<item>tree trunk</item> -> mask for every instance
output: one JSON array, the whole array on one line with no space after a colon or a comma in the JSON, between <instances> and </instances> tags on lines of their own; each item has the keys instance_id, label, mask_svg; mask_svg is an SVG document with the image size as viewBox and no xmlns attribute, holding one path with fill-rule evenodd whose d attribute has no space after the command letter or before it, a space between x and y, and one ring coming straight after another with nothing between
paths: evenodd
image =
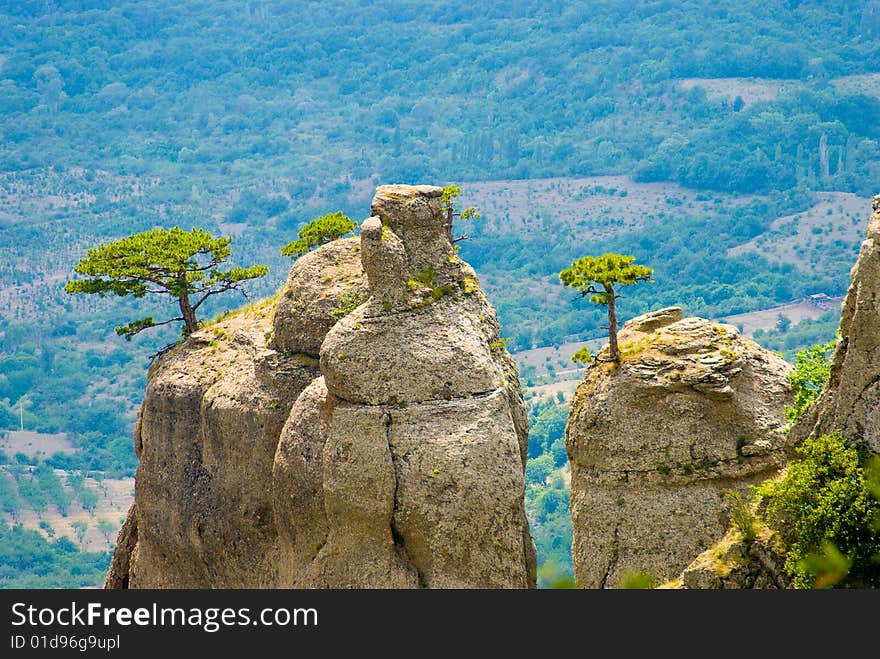
<instances>
[{"instance_id":1,"label":"tree trunk","mask_svg":"<svg viewBox=\"0 0 880 659\"><path fill-rule=\"evenodd\" d=\"M452 234L454 215L454 208L450 205L446 212L446 220L444 226L446 233L447 237L451 244L454 242L453 233Z\"/></svg>"},{"instance_id":2,"label":"tree trunk","mask_svg":"<svg viewBox=\"0 0 880 659\"><path fill-rule=\"evenodd\" d=\"M179 297L179 305L185 324L185 332L187 336L198 330L198 323L195 312L189 300L188 293L184 291Z\"/></svg>"},{"instance_id":3,"label":"tree trunk","mask_svg":"<svg viewBox=\"0 0 880 659\"><path fill-rule=\"evenodd\" d=\"M615 303L616 302L613 287L609 285L605 285L605 290L609 297L608 308L610 360L617 362L621 359L618 346L618 337L617 339L618 325Z\"/></svg>"}]
</instances>

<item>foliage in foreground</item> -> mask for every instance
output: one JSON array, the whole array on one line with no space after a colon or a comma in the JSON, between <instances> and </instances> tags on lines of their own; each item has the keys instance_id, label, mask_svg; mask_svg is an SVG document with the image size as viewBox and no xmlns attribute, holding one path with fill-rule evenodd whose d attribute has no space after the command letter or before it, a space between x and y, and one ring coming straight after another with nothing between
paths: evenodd
<instances>
[{"instance_id":1,"label":"foliage in foreground","mask_svg":"<svg viewBox=\"0 0 880 659\"><path fill-rule=\"evenodd\" d=\"M624 574L621 578L618 589L652 589L655 587L657 580L651 573L639 571L631 571Z\"/></svg>"},{"instance_id":2,"label":"foliage in foreground","mask_svg":"<svg viewBox=\"0 0 880 659\"><path fill-rule=\"evenodd\" d=\"M808 439L797 449L798 457L790 463L786 474L779 480L766 482L757 488L764 519L783 544L787 558L785 567L797 588L830 587L880 587L880 458L868 456L861 447L849 443L837 433Z\"/></svg>"}]
</instances>

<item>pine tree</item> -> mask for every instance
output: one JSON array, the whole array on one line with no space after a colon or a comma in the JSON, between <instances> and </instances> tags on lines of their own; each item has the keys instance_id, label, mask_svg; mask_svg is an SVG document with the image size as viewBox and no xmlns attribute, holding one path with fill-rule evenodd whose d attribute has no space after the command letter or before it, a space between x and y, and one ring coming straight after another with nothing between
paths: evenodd
<instances>
[{"instance_id":1,"label":"pine tree","mask_svg":"<svg viewBox=\"0 0 880 659\"><path fill-rule=\"evenodd\" d=\"M586 256L574 261L571 267L561 271L559 276L562 283L579 291L582 298L589 296L590 302L607 307L609 338L610 360L616 362L620 360L620 355L617 338L618 326L616 311L616 301L619 295L615 293L615 285L628 286L643 281L652 282L653 269L633 263L636 257L612 253L608 253L598 257ZM575 355L579 361L586 361L590 356L582 349Z\"/></svg>"},{"instance_id":2,"label":"pine tree","mask_svg":"<svg viewBox=\"0 0 880 659\"><path fill-rule=\"evenodd\" d=\"M111 293L121 296L143 297L147 294L169 295L177 300L181 315L161 322L155 322L150 316L116 328L116 332L128 339L145 329L180 321L184 321L184 332L187 336L198 329L197 310L209 297L234 289L241 291L241 282L267 275L268 266L256 265L247 268L235 267L223 271L220 267L231 255L231 237L214 238L208 231L197 229L186 231L177 227L169 229L155 229L135 234L88 250L87 254L74 269L77 274L86 275L88 279L72 279L65 285L65 292L72 294L98 294L101 298Z\"/></svg>"},{"instance_id":3,"label":"pine tree","mask_svg":"<svg viewBox=\"0 0 880 659\"><path fill-rule=\"evenodd\" d=\"M313 220L304 226L298 233L298 240L294 240L281 248L281 254L295 259L307 253L313 248L325 244L351 233L358 225L340 211L324 215Z\"/></svg>"},{"instance_id":4,"label":"pine tree","mask_svg":"<svg viewBox=\"0 0 880 659\"><path fill-rule=\"evenodd\" d=\"M454 204L455 200L460 194L460 186L453 184L443 188L441 198L442 206L445 213L444 229L451 244L464 240L468 240L469 236L465 233L458 237L453 237L453 224L456 217L466 220L469 219L476 219L481 217L475 207L467 207L460 211L456 211Z\"/></svg>"}]
</instances>

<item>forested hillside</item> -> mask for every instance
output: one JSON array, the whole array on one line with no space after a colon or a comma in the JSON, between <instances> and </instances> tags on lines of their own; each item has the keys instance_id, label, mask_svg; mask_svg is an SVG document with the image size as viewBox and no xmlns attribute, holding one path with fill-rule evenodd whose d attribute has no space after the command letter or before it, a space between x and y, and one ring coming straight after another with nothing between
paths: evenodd
<instances>
[{"instance_id":1,"label":"forested hillside","mask_svg":"<svg viewBox=\"0 0 880 659\"><path fill-rule=\"evenodd\" d=\"M200 227L233 236L233 258L243 264L267 263L271 274L248 288L253 298L273 294L291 262L278 251L312 217L339 209L360 222L377 183L460 183L463 201L483 209L460 253L476 267L515 351L601 337L602 315L563 291L556 274L578 256L610 250L632 253L655 270L656 284L641 286L620 303L625 318L658 306L681 304L687 313L717 317L780 305L816 293L842 295L880 174L880 8L878 0L644 0L474 2L230 0L0 0L0 429L67 433L79 451L47 459L54 468L131 475L135 463L130 438L135 407L142 397L148 356L177 337L170 328L124 342L112 328L145 315L167 316L169 308L150 300L80 299L61 290L89 246L156 226ZM531 471L534 510L550 519L564 509L565 487L546 475L561 464L554 411L538 406L531 412L543 430L531 456L550 455ZM787 352L827 338L835 321L780 328L761 337ZM234 293L216 300L205 318L246 301Z\"/></svg>"},{"instance_id":2,"label":"forested hillside","mask_svg":"<svg viewBox=\"0 0 880 659\"><path fill-rule=\"evenodd\" d=\"M695 187L747 192L786 189L806 180L871 194L876 144L880 101L845 84L846 77L880 69L880 4L857 0L740 2L599 0L588 4L557 1L490 3L338 0L330 3L259 0L122 1L114 0L23 0L6 3L2 22L4 170L76 166L149 176L222 176L239 184L284 175L300 203L319 190L377 175L380 180L474 180L633 172L643 180L675 180ZM769 78L767 98L762 104L731 87L731 98L721 98L683 79L737 77ZM774 98L772 80L802 80Z\"/></svg>"}]
</instances>

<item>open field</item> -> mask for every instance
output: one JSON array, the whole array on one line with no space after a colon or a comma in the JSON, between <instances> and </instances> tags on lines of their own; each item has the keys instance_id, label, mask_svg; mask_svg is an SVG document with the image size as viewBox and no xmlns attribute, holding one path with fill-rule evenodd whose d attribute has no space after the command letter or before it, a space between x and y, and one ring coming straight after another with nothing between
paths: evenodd
<instances>
[{"instance_id":1,"label":"open field","mask_svg":"<svg viewBox=\"0 0 880 659\"><path fill-rule=\"evenodd\" d=\"M687 91L699 86L703 88L710 99L719 99L731 102L739 96L747 106L757 102L771 100L786 92L802 89L807 86L803 81L791 79L778 79L751 77L732 77L728 78L688 78L677 80L677 89ZM854 95L863 94L869 96L880 97L880 73L868 73L833 78L828 81L840 92Z\"/></svg>"},{"instance_id":2,"label":"open field","mask_svg":"<svg viewBox=\"0 0 880 659\"><path fill-rule=\"evenodd\" d=\"M783 80L764 78L754 78L732 77L730 78L691 78L681 79L677 85L680 90L687 91L698 86L703 88L710 99L722 99L732 101L737 97L741 98L746 106L761 101L774 99L782 92L804 87L800 80Z\"/></svg>"},{"instance_id":3,"label":"open field","mask_svg":"<svg viewBox=\"0 0 880 659\"><path fill-rule=\"evenodd\" d=\"M870 96L880 97L880 74L876 73L867 73L847 76L836 78L830 81L833 86L839 91L851 94L862 94Z\"/></svg>"},{"instance_id":4,"label":"open field","mask_svg":"<svg viewBox=\"0 0 880 659\"><path fill-rule=\"evenodd\" d=\"M850 193L834 192L817 193L818 203L806 211L774 220L769 231L747 242L730 249L728 253L732 256L753 252L759 253L769 259L804 267L822 267L828 263L828 259L838 259L840 255L840 245L859 245L865 233L865 218L870 215L871 200ZM854 263L858 247L853 247L852 259ZM836 248L827 249L832 243Z\"/></svg>"},{"instance_id":5,"label":"open field","mask_svg":"<svg viewBox=\"0 0 880 659\"><path fill-rule=\"evenodd\" d=\"M500 233L515 232L530 235L546 234L549 230L559 239L566 235L580 241L588 237L603 237L640 227L646 218L663 217L664 210L685 209L689 212L714 214L715 203L729 207L745 204L756 197L745 195L734 196L721 193L703 193L671 183L636 183L626 176L599 176L578 178L559 178L473 182L462 186L462 206L473 205L479 209L488 228Z\"/></svg>"},{"instance_id":6,"label":"open field","mask_svg":"<svg viewBox=\"0 0 880 659\"><path fill-rule=\"evenodd\" d=\"M772 329L777 323L779 315L785 316L795 325L805 319L816 319L828 311L839 309L844 297L829 298L829 306L823 309L805 301L795 302L764 310L728 316L720 319L726 323L736 326L747 336L752 336L757 329L767 330Z\"/></svg>"},{"instance_id":7,"label":"open field","mask_svg":"<svg viewBox=\"0 0 880 659\"><path fill-rule=\"evenodd\" d=\"M562 392L565 405L569 403L575 391L583 373L583 369L579 369L575 378L562 380L556 382L524 388L527 399L530 400L533 398L540 400L551 398L555 399L558 393Z\"/></svg>"},{"instance_id":8,"label":"open field","mask_svg":"<svg viewBox=\"0 0 880 659\"><path fill-rule=\"evenodd\" d=\"M540 347L528 350L517 352L513 355L522 369L530 366L536 368L535 373L538 377L549 375L551 368L556 375L564 379L579 379L583 371L584 367L571 361L571 356L578 350L586 346L593 353L599 350L606 341L600 338L582 342L565 343L559 346Z\"/></svg>"},{"instance_id":9,"label":"open field","mask_svg":"<svg viewBox=\"0 0 880 659\"><path fill-rule=\"evenodd\" d=\"M47 458L57 452L61 453L72 454L75 450L66 433L51 434L34 432L25 430L16 430L12 431L0 431L0 451L11 457L18 453L22 453L29 458Z\"/></svg>"},{"instance_id":10,"label":"open field","mask_svg":"<svg viewBox=\"0 0 880 659\"><path fill-rule=\"evenodd\" d=\"M86 551L104 551L113 548L118 531L134 498L134 478L97 480L93 478L85 478L85 486L99 494L97 505L93 511L86 511L76 498L70 505L66 516L61 514L54 504L49 504L40 515L25 505L14 516L4 512L4 519L10 524L18 522L27 528L38 531L47 537L51 537L47 529L39 527L42 521L50 526L55 537L66 536L79 547L80 543L72 524L80 520L88 524L81 547ZM113 528L105 534L100 533L98 525L99 520L106 520ZM54 470L63 482L68 474L62 470ZM0 477L9 478L4 468L0 466Z\"/></svg>"}]
</instances>

